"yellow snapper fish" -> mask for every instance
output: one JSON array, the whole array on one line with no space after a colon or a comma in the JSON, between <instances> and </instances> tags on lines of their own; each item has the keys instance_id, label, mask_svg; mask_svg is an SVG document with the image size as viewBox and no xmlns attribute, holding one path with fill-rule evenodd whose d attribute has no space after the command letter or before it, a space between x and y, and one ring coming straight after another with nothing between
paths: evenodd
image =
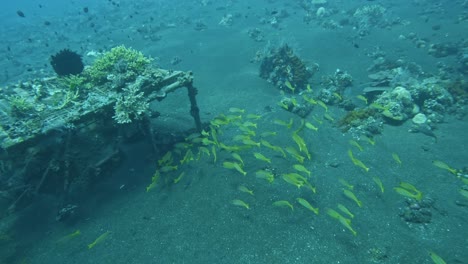
<instances>
[{"instance_id":1,"label":"yellow snapper fish","mask_svg":"<svg viewBox=\"0 0 468 264\"><path fill-rule=\"evenodd\" d=\"M294 209L293 205L289 202L285 200L278 200L280 201L276 201L272 204L275 206L280 207L287 207L291 208L292 211L294 211Z\"/></svg>"},{"instance_id":2,"label":"yellow snapper fish","mask_svg":"<svg viewBox=\"0 0 468 264\"><path fill-rule=\"evenodd\" d=\"M269 163L271 163L271 159L267 158L262 154L257 152L253 153L254 157L259 160Z\"/></svg>"},{"instance_id":3,"label":"yellow snapper fish","mask_svg":"<svg viewBox=\"0 0 468 264\"><path fill-rule=\"evenodd\" d=\"M235 162L223 162L223 167L229 169L233 169L237 170L237 171L245 176L248 173L246 172L242 169L241 165Z\"/></svg>"},{"instance_id":4,"label":"yellow snapper fish","mask_svg":"<svg viewBox=\"0 0 468 264\"><path fill-rule=\"evenodd\" d=\"M308 201L302 198L297 198L296 200L304 207L315 213L317 216L319 213L319 208L316 208L311 205Z\"/></svg>"},{"instance_id":5,"label":"yellow snapper fish","mask_svg":"<svg viewBox=\"0 0 468 264\"><path fill-rule=\"evenodd\" d=\"M345 196L352 200L360 207L362 207L362 202L356 197L354 193L349 190L345 189L344 188L343 192Z\"/></svg>"},{"instance_id":6,"label":"yellow snapper fish","mask_svg":"<svg viewBox=\"0 0 468 264\"><path fill-rule=\"evenodd\" d=\"M363 147L357 142L354 140L350 140L348 141L350 145L354 146L360 150L361 151L363 151Z\"/></svg>"},{"instance_id":7,"label":"yellow snapper fish","mask_svg":"<svg viewBox=\"0 0 468 264\"><path fill-rule=\"evenodd\" d=\"M352 161L354 165L355 165L363 169L367 172L369 171L369 168L360 160L354 157L352 152L349 148L348 153L348 155Z\"/></svg>"},{"instance_id":8,"label":"yellow snapper fish","mask_svg":"<svg viewBox=\"0 0 468 264\"><path fill-rule=\"evenodd\" d=\"M337 206L339 210L346 214L351 218L354 218L354 214L351 213L344 205L340 204L337 205Z\"/></svg>"},{"instance_id":9,"label":"yellow snapper fish","mask_svg":"<svg viewBox=\"0 0 468 264\"><path fill-rule=\"evenodd\" d=\"M263 170L258 170L256 173L256 177L259 178L267 180L270 184L271 183L274 181L274 174L272 172Z\"/></svg>"},{"instance_id":10,"label":"yellow snapper fish","mask_svg":"<svg viewBox=\"0 0 468 264\"><path fill-rule=\"evenodd\" d=\"M304 160L306 158L301 155L300 154L295 148L291 147L287 147L285 148L286 152L287 152L300 163L304 163Z\"/></svg>"},{"instance_id":11,"label":"yellow snapper fish","mask_svg":"<svg viewBox=\"0 0 468 264\"><path fill-rule=\"evenodd\" d=\"M295 164L294 163L293 168L296 170L300 172L302 172L306 173L309 177L311 176L311 172L304 167L303 165L299 164Z\"/></svg>"},{"instance_id":12,"label":"yellow snapper fish","mask_svg":"<svg viewBox=\"0 0 468 264\"><path fill-rule=\"evenodd\" d=\"M235 153L231 153L231 155L234 159L238 161L239 161L243 166L244 164L243 160L239 154L234 152Z\"/></svg>"},{"instance_id":13,"label":"yellow snapper fish","mask_svg":"<svg viewBox=\"0 0 468 264\"><path fill-rule=\"evenodd\" d=\"M239 191L247 193L253 196L254 194L254 192L246 187L247 186L242 185L238 187L238 189Z\"/></svg>"},{"instance_id":14,"label":"yellow snapper fish","mask_svg":"<svg viewBox=\"0 0 468 264\"><path fill-rule=\"evenodd\" d=\"M318 131L318 128L309 122L306 122L305 125L305 127L309 129L314 131Z\"/></svg>"},{"instance_id":15,"label":"yellow snapper fish","mask_svg":"<svg viewBox=\"0 0 468 264\"><path fill-rule=\"evenodd\" d=\"M245 109L235 108L237 107L231 107L230 109L229 107L229 112L236 114L237 113L244 113L245 111Z\"/></svg>"},{"instance_id":16,"label":"yellow snapper fish","mask_svg":"<svg viewBox=\"0 0 468 264\"><path fill-rule=\"evenodd\" d=\"M368 100L365 96L361 95L357 95L359 96L355 96L366 104L368 104Z\"/></svg>"},{"instance_id":17,"label":"yellow snapper fish","mask_svg":"<svg viewBox=\"0 0 468 264\"><path fill-rule=\"evenodd\" d=\"M451 173L455 175L457 175L458 172L457 169L455 169L451 167L445 163L441 161L437 160L435 160L431 163L435 166L442 169L446 170Z\"/></svg>"},{"instance_id":18,"label":"yellow snapper fish","mask_svg":"<svg viewBox=\"0 0 468 264\"><path fill-rule=\"evenodd\" d=\"M233 205L234 205L246 208L246 209L250 209L250 206L245 202L239 199L235 199L231 201Z\"/></svg>"},{"instance_id":19,"label":"yellow snapper fish","mask_svg":"<svg viewBox=\"0 0 468 264\"><path fill-rule=\"evenodd\" d=\"M326 112L328 112L328 108L324 102L320 100L317 100L317 104L323 108Z\"/></svg>"},{"instance_id":20,"label":"yellow snapper fish","mask_svg":"<svg viewBox=\"0 0 468 264\"><path fill-rule=\"evenodd\" d=\"M291 129L291 128L293 124L293 120L291 117L288 123L285 122L285 121L277 119L274 120L274 124L275 124L279 125L284 126L289 129Z\"/></svg>"},{"instance_id":21,"label":"yellow snapper fish","mask_svg":"<svg viewBox=\"0 0 468 264\"><path fill-rule=\"evenodd\" d=\"M431 251L430 250L429 255L434 263L437 264L446 264L446 262L439 256L435 253Z\"/></svg>"},{"instance_id":22,"label":"yellow snapper fish","mask_svg":"<svg viewBox=\"0 0 468 264\"><path fill-rule=\"evenodd\" d=\"M173 180L173 183L176 184L184 177L185 173L186 172L182 172L178 177Z\"/></svg>"},{"instance_id":23,"label":"yellow snapper fish","mask_svg":"<svg viewBox=\"0 0 468 264\"><path fill-rule=\"evenodd\" d=\"M88 245L88 249L92 249L94 247L98 244L104 241L110 233L110 231L108 231L102 234L97 238L96 237L95 241L89 244Z\"/></svg>"},{"instance_id":24,"label":"yellow snapper fish","mask_svg":"<svg viewBox=\"0 0 468 264\"><path fill-rule=\"evenodd\" d=\"M284 83L286 87L290 90L291 90L291 91L294 95L295 89L289 81L285 81L285 83Z\"/></svg>"},{"instance_id":25,"label":"yellow snapper fish","mask_svg":"<svg viewBox=\"0 0 468 264\"><path fill-rule=\"evenodd\" d=\"M58 240L57 239L57 243L63 243L67 242L76 237L80 236L81 234L80 230L76 230L76 231L63 237Z\"/></svg>"},{"instance_id":26,"label":"yellow snapper fish","mask_svg":"<svg viewBox=\"0 0 468 264\"><path fill-rule=\"evenodd\" d=\"M346 218L340 214L336 211L332 209L327 209L327 214L333 218L336 219L356 237L357 233L352 227L351 224L351 220Z\"/></svg>"},{"instance_id":27,"label":"yellow snapper fish","mask_svg":"<svg viewBox=\"0 0 468 264\"><path fill-rule=\"evenodd\" d=\"M261 139L260 143L264 146L276 152L280 152L283 156L284 157L286 157L286 155L282 148L278 146L275 146L270 143L267 141L263 139Z\"/></svg>"},{"instance_id":28,"label":"yellow snapper fish","mask_svg":"<svg viewBox=\"0 0 468 264\"><path fill-rule=\"evenodd\" d=\"M249 114L246 116L248 119L252 119L257 120L261 118L262 116L263 115Z\"/></svg>"},{"instance_id":29,"label":"yellow snapper fish","mask_svg":"<svg viewBox=\"0 0 468 264\"><path fill-rule=\"evenodd\" d=\"M402 162L399 156L397 155L399 154L393 153L392 152L392 156L395 162L399 165L403 164L402 163Z\"/></svg>"},{"instance_id":30,"label":"yellow snapper fish","mask_svg":"<svg viewBox=\"0 0 468 264\"><path fill-rule=\"evenodd\" d=\"M416 188L416 187L409 183L405 182L400 182L400 186L394 188L395 191L401 195L406 197L416 199L414 200L421 201L422 199L422 192L417 189Z\"/></svg>"},{"instance_id":31,"label":"yellow snapper fish","mask_svg":"<svg viewBox=\"0 0 468 264\"><path fill-rule=\"evenodd\" d=\"M377 185L380 189L381 193L384 193L384 187L382 181L381 182L380 178L376 177L373 177L373 180Z\"/></svg>"}]
</instances>

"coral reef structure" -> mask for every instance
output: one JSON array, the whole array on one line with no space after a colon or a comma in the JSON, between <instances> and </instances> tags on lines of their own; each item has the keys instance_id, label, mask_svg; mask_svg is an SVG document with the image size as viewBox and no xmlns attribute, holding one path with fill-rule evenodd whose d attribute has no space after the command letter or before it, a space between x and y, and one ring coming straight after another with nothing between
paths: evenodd
<instances>
[{"instance_id":1,"label":"coral reef structure","mask_svg":"<svg viewBox=\"0 0 468 264\"><path fill-rule=\"evenodd\" d=\"M264 57L261 62L260 71L260 77L261 77L273 83L278 88L287 92L299 92L306 89L307 82L313 75L315 71L308 68L304 62L298 57L288 45L283 45L277 49L271 49ZM287 87L286 83L289 83L294 89Z\"/></svg>"}]
</instances>

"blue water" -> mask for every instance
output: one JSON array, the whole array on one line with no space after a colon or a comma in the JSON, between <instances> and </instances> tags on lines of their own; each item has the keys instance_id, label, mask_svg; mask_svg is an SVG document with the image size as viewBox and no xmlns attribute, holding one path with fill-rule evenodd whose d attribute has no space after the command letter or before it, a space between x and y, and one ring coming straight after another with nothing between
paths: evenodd
<instances>
[{"instance_id":1,"label":"blue water","mask_svg":"<svg viewBox=\"0 0 468 264\"><path fill-rule=\"evenodd\" d=\"M227 123L219 126L211 125L218 135L218 144L207 144L208 155L196 144L178 150L167 147L156 156L144 137L119 145L124 157L104 179L92 178L93 185L68 198L67 203L79 206L78 214L72 222L56 221L57 211L64 206L61 195L41 192L15 212L5 213L13 200L1 197L0 242L0 263L434 263L434 253L449 263L468 263L468 204L466 179L468 163L466 131L467 67L463 57L467 55L468 5L462 1L328 1L321 16L316 13L320 5L313 5L308 1L126 1L89 1L30 1L22 3L3 3L0 11L2 43L0 47L0 86L7 90L12 84L56 75L49 63L50 56L67 47L83 56L84 65L91 65L95 59L92 52L104 52L118 45L131 47L152 58L156 67L193 72L201 119L205 123L231 115ZM465 94L457 98L451 89L441 98L430 97L424 101L413 100L434 123L432 133L411 133L413 112L404 123L380 117L375 123L381 130L373 135L358 125L347 131L337 125L351 110L338 103L327 104L328 110L318 105L303 119L277 105L283 98L300 98L300 94L292 94L259 77L260 62L254 60L257 53L288 44L307 66L319 65L319 70L309 80L313 97L319 100L326 79L340 70L352 75L353 83L341 91L341 95L358 109L370 107L358 98L371 80L368 75L377 72L370 69L381 56L395 64L381 67L411 72L399 79L412 80L409 90L431 77L446 81L438 84L446 91L458 79ZM162 115L151 120L151 128L160 134L183 138L194 126L185 90L178 90L160 102L151 103L151 108ZM255 124L250 137L257 144L263 139L285 151L285 155L264 145L244 148L235 151L242 159L242 163L220 145L246 146L236 138L247 121ZM161 173L158 184L149 191L145 191L155 171L163 169L157 163L167 151L172 151L177 170ZM7 171L20 171L24 168L1 163L0 191L6 191L17 183L9 179ZM373 5L386 9L382 16L370 21L355 15L356 10ZM301 173L316 190L315 194L305 185L299 188L284 181L284 174ZM402 182L409 183L422 193L421 201L406 197L395 190ZM441 43L456 48L455 52L442 57L430 52L431 45ZM356 235L341 222L327 213L331 208L345 217ZM271 170L275 178L272 183L255 176L259 170ZM293 138L295 132L306 142L310 159ZM263 36L262 41L255 41L248 33L257 27ZM369 170L353 164L348 154L349 149ZM457 175L432 163L439 160L458 171ZM301 197L320 211L316 214L298 202ZM301 164L287 149L296 148L305 159ZM193 161L180 164L188 149L194 153ZM237 162L246 175L227 166L224 162ZM351 191L363 205L360 206L344 194L345 189ZM310 177L292 167L299 163L312 173ZM289 201L294 208L273 206L274 201ZM317 127L317 131L300 126L303 120ZM254 153L262 153L271 162L255 159ZM81 155L100 155L87 149L80 149ZM242 200L249 208L233 204L233 200ZM338 204L344 205L353 216L339 210ZM230 14L233 23L219 23ZM278 124L278 120L292 123L290 128ZM247 187L254 195L239 190L239 186ZM375 179L381 179L383 190L376 184ZM362 149L350 144L350 140L356 141ZM430 106L435 101L443 110ZM364 135L373 139L375 144L366 141ZM259 119L249 118L249 114L259 115ZM109 130L119 129L113 124L109 124ZM232 107L244 110L238 114ZM273 136L260 136L272 132Z\"/></svg>"}]
</instances>

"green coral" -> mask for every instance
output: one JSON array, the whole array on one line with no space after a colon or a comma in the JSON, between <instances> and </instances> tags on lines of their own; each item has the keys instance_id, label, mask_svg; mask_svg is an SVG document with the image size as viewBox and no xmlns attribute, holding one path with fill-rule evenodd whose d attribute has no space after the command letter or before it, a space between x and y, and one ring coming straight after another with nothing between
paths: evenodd
<instances>
[{"instance_id":1,"label":"green coral","mask_svg":"<svg viewBox=\"0 0 468 264\"><path fill-rule=\"evenodd\" d=\"M32 102L28 101L25 97L18 95L13 95L8 98L10 103L11 109L11 114L14 116L22 116L33 110L34 110L34 105Z\"/></svg>"},{"instance_id":2,"label":"green coral","mask_svg":"<svg viewBox=\"0 0 468 264\"><path fill-rule=\"evenodd\" d=\"M115 113L113 118L116 122L120 124L131 123L133 119L140 119L145 112L149 109L149 102L145 101L144 93L140 91L140 87L143 82L143 78L138 78L136 82L132 85L128 87L123 88L123 94L117 98L116 104L114 106Z\"/></svg>"},{"instance_id":3,"label":"green coral","mask_svg":"<svg viewBox=\"0 0 468 264\"><path fill-rule=\"evenodd\" d=\"M108 74L124 74L127 81L132 81L139 75L143 73L152 60L146 57L139 51L121 45L113 48L109 51L105 53L94 62L94 64L85 71L93 83L99 84L106 83Z\"/></svg>"}]
</instances>

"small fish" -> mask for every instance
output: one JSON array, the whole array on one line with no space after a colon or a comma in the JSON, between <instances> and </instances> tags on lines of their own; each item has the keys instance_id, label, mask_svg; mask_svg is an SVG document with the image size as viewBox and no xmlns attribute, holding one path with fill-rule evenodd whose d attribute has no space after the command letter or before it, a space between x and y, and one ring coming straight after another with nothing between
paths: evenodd
<instances>
[{"instance_id":1,"label":"small fish","mask_svg":"<svg viewBox=\"0 0 468 264\"><path fill-rule=\"evenodd\" d=\"M251 148L251 146L228 146L223 143L220 143L219 146L220 148L230 152L237 152L242 150Z\"/></svg>"},{"instance_id":2,"label":"small fish","mask_svg":"<svg viewBox=\"0 0 468 264\"><path fill-rule=\"evenodd\" d=\"M421 201L422 199L422 192L417 189L416 188L416 187L409 183L405 182L400 182L400 186L394 188L395 191L401 195L406 197L414 199L418 201Z\"/></svg>"},{"instance_id":3,"label":"small fish","mask_svg":"<svg viewBox=\"0 0 468 264\"><path fill-rule=\"evenodd\" d=\"M383 192L384 194L384 187L382 181L381 182L380 178L376 177L373 177L373 180L377 185L380 189L382 194Z\"/></svg>"},{"instance_id":4,"label":"small fish","mask_svg":"<svg viewBox=\"0 0 468 264\"><path fill-rule=\"evenodd\" d=\"M324 122L322 120L317 117L318 116L313 115L312 117L317 123L321 124Z\"/></svg>"},{"instance_id":5,"label":"small fish","mask_svg":"<svg viewBox=\"0 0 468 264\"><path fill-rule=\"evenodd\" d=\"M301 155L300 154L295 148L291 147L287 147L285 148L286 152L287 152L300 163L303 163L305 159L306 158Z\"/></svg>"},{"instance_id":6,"label":"small fish","mask_svg":"<svg viewBox=\"0 0 468 264\"><path fill-rule=\"evenodd\" d=\"M263 170L260 170L256 172L256 177L259 178L267 180L270 184L271 183L274 181L274 174L271 172Z\"/></svg>"},{"instance_id":7,"label":"small fish","mask_svg":"<svg viewBox=\"0 0 468 264\"><path fill-rule=\"evenodd\" d=\"M316 105L318 102L312 98L309 97L305 95L303 95L302 98L307 102L312 105Z\"/></svg>"},{"instance_id":8,"label":"small fish","mask_svg":"<svg viewBox=\"0 0 468 264\"><path fill-rule=\"evenodd\" d=\"M205 137L209 137L210 135L210 133L204 130L202 130L201 133L201 135Z\"/></svg>"},{"instance_id":9,"label":"small fish","mask_svg":"<svg viewBox=\"0 0 468 264\"><path fill-rule=\"evenodd\" d=\"M161 167L159 170L162 172L166 173L172 171L174 171L178 169L178 166L177 165L171 166L168 165Z\"/></svg>"},{"instance_id":10,"label":"small fish","mask_svg":"<svg viewBox=\"0 0 468 264\"><path fill-rule=\"evenodd\" d=\"M273 132L267 131L260 134L260 135L263 139L263 137L276 136L277 134L277 132Z\"/></svg>"},{"instance_id":11,"label":"small fish","mask_svg":"<svg viewBox=\"0 0 468 264\"><path fill-rule=\"evenodd\" d=\"M289 110L290 105L289 107L289 105L284 102L286 101L280 101L276 104L286 110Z\"/></svg>"},{"instance_id":12,"label":"small fish","mask_svg":"<svg viewBox=\"0 0 468 264\"><path fill-rule=\"evenodd\" d=\"M250 206L245 202L239 199L235 199L231 201L233 205L234 205L246 208L246 209L250 209Z\"/></svg>"},{"instance_id":13,"label":"small fish","mask_svg":"<svg viewBox=\"0 0 468 264\"><path fill-rule=\"evenodd\" d=\"M204 147L205 146L202 146L198 147L199 152L198 150L198 152L199 154L197 155L201 156L202 153L208 156L211 156L211 154L208 148Z\"/></svg>"},{"instance_id":14,"label":"small fish","mask_svg":"<svg viewBox=\"0 0 468 264\"><path fill-rule=\"evenodd\" d=\"M375 140L372 138L365 136L363 136L363 139L369 143L369 144L374 145L375 145Z\"/></svg>"},{"instance_id":15,"label":"small fish","mask_svg":"<svg viewBox=\"0 0 468 264\"><path fill-rule=\"evenodd\" d=\"M173 159L172 153L173 152L169 151L167 152L166 152L164 156L159 160L158 161L158 165L160 166L164 165L168 165L172 163Z\"/></svg>"},{"instance_id":16,"label":"small fish","mask_svg":"<svg viewBox=\"0 0 468 264\"><path fill-rule=\"evenodd\" d=\"M337 205L337 206L339 210L346 214L351 218L354 218L354 214L351 213L344 205L340 204Z\"/></svg>"},{"instance_id":17,"label":"small fish","mask_svg":"<svg viewBox=\"0 0 468 264\"><path fill-rule=\"evenodd\" d=\"M342 178L339 178L339 182L344 186L350 190L353 190L354 188L355 187Z\"/></svg>"},{"instance_id":18,"label":"small fish","mask_svg":"<svg viewBox=\"0 0 468 264\"><path fill-rule=\"evenodd\" d=\"M464 197L467 199L468 199L468 190L463 189L459 189L459 193Z\"/></svg>"},{"instance_id":19,"label":"small fish","mask_svg":"<svg viewBox=\"0 0 468 264\"><path fill-rule=\"evenodd\" d=\"M364 104L368 104L368 99L366 97L362 95L358 95L357 98L363 101L364 102L366 103Z\"/></svg>"},{"instance_id":20,"label":"small fish","mask_svg":"<svg viewBox=\"0 0 468 264\"><path fill-rule=\"evenodd\" d=\"M146 187L146 192L148 192L156 187L156 186L160 179L160 174L159 170L157 170L152 177L152 181L150 185Z\"/></svg>"},{"instance_id":21,"label":"small fish","mask_svg":"<svg viewBox=\"0 0 468 264\"><path fill-rule=\"evenodd\" d=\"M80 235L81 235L81 234L80 230L76 230L76 231L63 237L58 240L57 239L57 243L63 243L67 242L72 239Z\"/></svg>"},{"instance_id":22,"label":"small fish","mask_svg":"<svg viewBox=\"0 0 468 264\"><path fill-rule=\"evenodd\" d=\"M245 127L252 127L257 128L257 124L249 121L247 121L241 124L241 125Z\"/></svg>"},{"instance_id":23,"label":"small fish","mask_svg":"<svg viewBox=\"0 0 468 264\"><path fill-rule=\"evenodd\" d=\"M304 166L300 164L296 164L292 166L294 167L293 168L298 171L306 173L309 177L311 176L311 172L304 167Z\"/></svg>"},{"instance_id":24,"label":"small fish","mask_svg":"<svg viewBox=\"0 0 468 264\"><path fill-rule=\"evenodd\" d=\"M291 90L291 91L294 95L295 89L289 81L285 81L285 83L284 83L286 87L290 90Z\"/></svg>"},{"instance_id":25,"label":"small fish","mask_svg":"<svg viewBox=\"0 0 468 264\"><path fill-rule=\"evenodd\" d=\"M238 108L234 107L230 107L232 108L229 108L229 112L234 113L243 113L246 111L243 109Z\"/></svg>"},{"instance_id":26,"label":"small fish","mask_svg":"<svg viewBox=\"0 0 468 264\"><path fill-rule=\"evenodd\" d=\"M369 169L363 162L358 159L354 157L352 152L349 148L348 153L348 155L352 161L354 165L355 165L363 169L367 172L369 171Z\"/></svg>"},{"instance_id":27,"label":"small fish","mask_svg":"<svg viewBox=\"0 0 468 264\"><path fill-rule=\"evenodd\" d=\"M319 214L319 208L316 208L311 205L308 201L302 198L297 198L296 200L303 206L313 212L317 215Z\"/></svg>"},{"instance_id":28,"label":"small fish","mask_svg":"<svg viewBox=\"0 0 468 264\"><path fill-rule=\"evenodd\" d=\"M343 191L344 195L355 202L356 202L356 204L360 207L362 207L362 202L356 197L354 193L349 190L345 189Z\"/></svg>"},{"instance_id":29,"label":"small fish","mask_svg":"<svg viewBox=\"0 0 468 264\"><path fill-rule=\"evenodd\" d=\"M253 153L255 158L262 161L269 163L271 163L271 159L267 158L262 154L257 152Z\"/></svg>"},{"instance_id":30,"label":"small fish","mask_svg":"<svg viewBox=\"0 0 468 264\"><path fill-rule=\"evenodd\" d=\"M292 139L295 141L299 148L299 151L305 153L309 160L310 160L311 156L306 145L305 140L296 133L294 132L292 135Z\"/></svg>"},{"instance_id":31,"label":"small fish","mask_svg":"<svg viewBox=\"0 0 468 264\"><path fill-rule=\"evenodd\" d=\"M324 113L324 115L323 115L325 119L330 120L328 121L333 122L336 120L328 113Z\"/></svg>"},{"instance_id":32,"label":"small fish","mask_svg":"<svg viewBox=\"0 0 468 264\"><path fill-rule=\"evenodd\" d=\"M328 112L328 108L324 102L320 100L317 100L317 104L323 108L324 108L326 112Z\"/></svg>"},{"instance_id":33,"label":"small fish","mask_svg":"<svg viewBox=\"0 0 468 264\"><path fill-rule=\"evenodd\" d=\"M223 167L229 169L233 169L237 170L237 171L245 176L248 173L244 171L240 165L241 164L239 164L235 162L223 162Z\"/></svg>"},{"instance_id":34,"label":"small fish","mask_svg":"<svg viewBox=\"0 0 468 264\"><path fill-rule=\"evenodd\" d=\"M340 214L336 211L332 209L327 209L327 214L333 218L336 219L356 237L357 233L352 227L351 224L351 220L346 218Z\"/></svg>"},{"instance_id":35,"label":"small fish","mask_svg":"<svg viewBox=\"0 0 468 264\"><path fill-rule=\"evenodd\" d=\"M294 211L294 209L293 205L289 202L285 200L279 200L281 201L276 201L272 204L275 206L280 207L287 207L291 208L292 211Z\"/></svg>"},{"instance_id":36,"label":"small fish","mask_svg":"<svg viewBox=\"0 0 468 264\"><path fill-rule=\"evenodd\" d=\"M399 156L397 155L399 154L393 153L392 152L392 156L395 161L399 166L400 164L401 166L402 162Z\"/></svg>"},{"instance_id":37,"label":"small fish","mask_svg":"<svg viewBox=\"0 0 468 264\"><path fill-rule=\"evenodd\" d=\"M180 164L185 164L189 163L189 162L194 160L194 155L191 149L188 149L185 154L183 159L180 162Z\"/></svg>"},{"instance_id":38,"label":"small fish","mask_svg":"<svg viewBox=\"0 0 468 264\"><path fill-rule=\"evenodd\" d=\"M313 91L310 84L307 84L306 87L307 92L312 93Z\"/></svg>"},{"instance_id":39,"label":"small fish","mask_svg":"<svg viewBox=\"0 0 468 264\"><path fill-rule=\"evenodd\" d=\"M348 141L350 145L355 146L357 148L361 151L363 151L363 149L361 145L357 142L354 140L350 140Z\"/></svg>"},{"instance_id":40,"label":"small fish","mask_svg":"<svg viewBox=\"0 0 468 264\"><path fill-rule=\"evenodd\" d=\"M248 128L248 127L241 126L237 127L245 134L251 136L255 136L256 134L256 132L255 131Z\"/></svg>"},{"instance_id":41,"label":"small fish","mask_svg":"<svg viewBox=\"0 0 468 264\"><path fill-rule=\"evenodd\" d=\"M185 173L186 172L182 172L178 177L173 180L173 183L176 184L184 177Z\"/></svg>"},{"instance_id":42,"label":"small fish","mask_svg":"<svg viewBox=\"0 0 468 264\"><path fill-rule=\"evenodd\" d=\"M245 138L247 139L243 139L242 142L245 145L249 146L253 146L260 147L261 144L258 142L256 142L249 138Z\"/></svg>"},{"instance_id":43,"label":"small fish","mask_svg":"<svg viewBox=\"0 0 468 264\"><path fill-rule=\"evenodd\" d=\"M435 253L431 251L430 250L429 255L434 263L437 264L446 264L446 262L439 256Z\"/></svg>"},{"instance_id":44,"label":"small fish","mask_svg":"<svg viewBox=\"0 0 468 264\"><path fill-rule=\"evenodd\" d=\"M102 234L97 238L96 237L95 241L90 244L88 244L88 249L91 249L98 244L105 240L110 233L110 231L108 231Z\"/></svg>"},{"instance_id":45,"label":"small fish","mask_svg":"<svg viewBox=\"0 0 468 264\"><path fill-rule=\"evenodd\" d=\"M385 111L389 109L389 108L377 103L372 103L368 106L371 108L374 108L378 110Z\"/></svg>"},{"instance_id":46,"label":"small fish","mask_svg":"<svg viewBox=\"0 0 468 264\"><path fill-rule=\"evenodd\" d=\"M334 92L333 95L334 96L340 101L344 100L343 99L341 95L336 92Z\"/></svg>"},{"instance_id":47,"label":"small fish","mask_svg":"<svg viewBox=\"0 0 468 264\"><path fill-rule=\"evenodd\" d=\"M282 176L283 180L299 188L300 188L305 185L305 181L303 178L303 177L296 173L289 173L287 174L282 174Z\"/></svg>"},{"instance_id":48,"label":"small fish","mask_svg":"<svg viewBox=\"0 0 468 264\"><path fill-rule=\"evenodd\" d=\"M431 163L435 166L442 169L446 170L451 173L455 175L457 175L458 171L455 169L451 167L445 163L441 161L437 160L435 160Z\"/></svg>"},{"instance_id":49,"label":"small fish","mask_svg":"<svg viewBox=\"0 0 468 264\"><path fill-rule=\"evenodd\" d=\"M217 156L216 147L213 145L211 149L214 159L214 163L216 163L217 159Z\"/></svg>"},{"instance_id":50,"label":"small fish","mask_svg":"<svg viewBox=\"0 0 468 264\"><path fill-rule=\"evenodd\" d=\"M261 118L263 116L259 115L253 114L249 114L246 116L248 119L252 119L257 120Z\"/></svg>"},{"instance_id":51,"label":"small fish","mask_svg":"<svg viewBox=\"0 0 468 264\"><path fill-rule=\"evenodd\" d=\"M210 125L210 130L211 136L213 140L213 142L217 145L219 145L217 137L217 132L215 127L211 126Z\"/></svg>"},{"instance_id":52,"label":"small fish","mask_svg":"<svg viewBox=\"0 0 468 264\"><path fill-rule=\"evenodd\" d=\"M288 128L288 129L292 129L291 128L293 124L293 120L294 119L290 118L289 123L286 123L286 122L282 120L276 119L274 121L275 124L284 126Z\"/></svg>"},{"instance_id":53,"label":"small fish","mask_svg":"<svg viewBox=\"0 0 468 264\"><path fill-rule=\"evenodd\" d=\"M211 145L216 145L216 143L214 141L210 140L207 138L202 138L201 143L206 146Z\"/></svg>"},{"instance_id":54,"label":"small fish","mask_svg":"<svg viewBox=\"0 0 468 264\"><path fill-rule=\"evenodd\" d=\"M305 127L309 129L314 131L318 131L318 128L312 124L308 122L306 122L305 125Z\"/></svg>"},{"instance_id":55,"label":"small fish","mask_svg":"<svg viewBox=\"0 0 468 264\"><path fill-rule=\"evenodd\" d=\"M20 11L22 10L17 10L17 12L16 12L19 17L25 18L25 16L24 12Z\"/></svg>"},{"instance_id":56,"label":"small fish","mask_svg":"<svg viewBox=\"0 0 468 264\"><path fill-rule=\"evenodd\" d=\"M262 145L276 152L280 152L283 156L284 157L286 157L286 155L282 148L278 146L275 146L270 143L267 141L262 139L260 142Z\"/></svg>"},{"instance_id":57,"label":"small fish","mask_svg":"<svg viewBox=\"0 0 468 264\"><path fill-rule=\"evenodd\" d=\"M242 185L238 187L238 189L239 191L247 193L253 196L254 194L254 192L246 187L247 186Z\"/></svg>"},{"instance_id":58,"label":"small fish","mask_svg":"<svg viewBox=\"0 0 468 264\"><path fill-rule=\"evenodd\" d=\"M238 153L231 153L231 155L234 159L238 161L243 165L244 165L243 159L241 157Z\"/></svg>"}]
</instances>

